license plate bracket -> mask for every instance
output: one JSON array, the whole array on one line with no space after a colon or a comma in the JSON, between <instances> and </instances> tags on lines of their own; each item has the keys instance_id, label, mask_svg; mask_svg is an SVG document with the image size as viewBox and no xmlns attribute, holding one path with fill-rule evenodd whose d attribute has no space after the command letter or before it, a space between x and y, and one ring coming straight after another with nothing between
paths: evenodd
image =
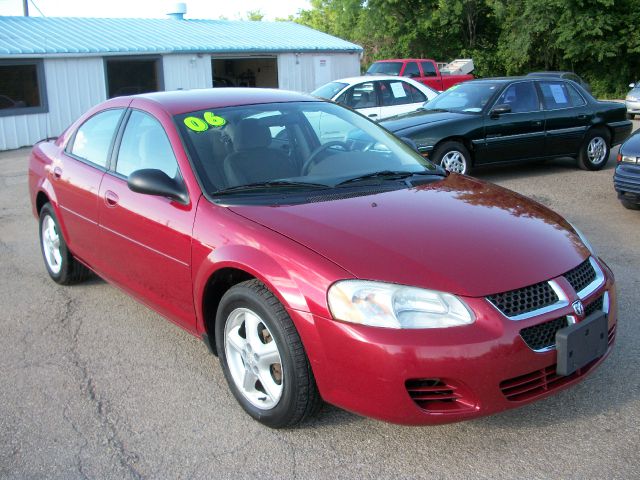
<instances>
[{"instance_id":1,"label":"license plate bracket","mask_svg":"<svg viewBox=\"0 0 640 480\"><path fill-rule=\"evenodd\" d=\"M556 371L558 375L567 376L605 354L608 347L608 322L607 315L600 311L594 313L580 322L558 330L556 334L557 366Z\"/></svg>"}]
</instances>

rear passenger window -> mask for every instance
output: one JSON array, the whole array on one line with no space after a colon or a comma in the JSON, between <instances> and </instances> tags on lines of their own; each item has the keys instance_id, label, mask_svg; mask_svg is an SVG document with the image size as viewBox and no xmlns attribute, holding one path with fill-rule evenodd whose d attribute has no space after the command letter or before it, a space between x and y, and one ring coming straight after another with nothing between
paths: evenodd
<instances>
[{"instance_id":1,"label":"rear passenger window","mask_svg":"<svg viewBox=\"0 0 640 480\"><path fill-rule=\"evenodd\" d=\"M108 159L109 152L113 138L124 109L111 109L97 114L88 119L77 131L74 138L73 143L67 151L73 155L101 167L106 168Z\"/></svg>"},{"instance_id":2,"label":"rear passenger window","mask_svg":"<svg viewBox=\"0 0 640 480\"><path fill-rule=\"evenodd\" d=\"M344 104L355 109L377 107L378 105L374 82L367 82L354 86L345 93Z\"/></svg>"},{"instance_id":3,"label":"rear passenger window","mask_svg":"<svg viewBox=\"0 0 640 480\"><path fill-rule=\"evenodd\" d=\"M543 96L545 107L546 109L551 110L569 108L573 106L568 88L566 83L559 81L541 81L540 85Z\"/></svg>"},{"instance_id":4,"label":"rear passenger window","mask_svg":"<svg viewBox=\"0 0 640 480\"><path fill-rule=\"evenodd\" d=\"M408 63L407 63L404 71L403 76L410 77L420 77L420 73L417 62L410 62Z\"/></svg>"},{"instance_id":5,"label":"rear passenger window","mask_svg":"<svg viewBox=\"0 0 640 480\"><path fill-rule=\"evenodd\" d=\"M569 93L570 100L573 107L583 106L587 103L584 99L575 88L571 85L567 84L567 88Z\"/></svg>"},{"instance_id":6,"label":"rear passenger window","mask_svg":"<svg viewBox=\"0 0 640 480\"><path fill-rule=\"evenodd\" d=\"M430 62L421 62L422 69L423 71L423 75L426 77L430 77L437 76L436 70L434 64Z\"/></svg>"},{"instance_id":7,"label":"rear passenger window","mask_svg":"<svg viewBox=\"0 0 640 480\"><path fill-rule=\"evenodd\" d=\"M408 83L403 81L382 81L380 84L380 89L382 97L382 106L388 106L401 105L413 103L424 103L426 100L426 96L416 88Z\"/></svg>"},{"instance_id":8,"label":"rear passenger window","mask_svg":"<svg viewBox=\"0 0 640 480\"><path fill-rule=\"evenodd\" d=\"M153 117L140 111L134 110L129 117L121 143L117 159L116 172L126 177L134 171L142 169L157 169L162 171L172 178L176 177L178 169L177 162L168 138L161 124Z\"/></svg>"}]
</instances>

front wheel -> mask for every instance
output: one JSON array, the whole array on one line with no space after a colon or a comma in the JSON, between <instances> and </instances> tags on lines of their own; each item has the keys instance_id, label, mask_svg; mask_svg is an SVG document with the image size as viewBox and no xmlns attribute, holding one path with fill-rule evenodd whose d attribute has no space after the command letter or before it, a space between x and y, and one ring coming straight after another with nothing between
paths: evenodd
<instances>
[{"instance_id":1,"label":"front wheel","mask_svg":"<svg viewBox=\"0 0 640 480\"><path fill-rule=\"evenodd\" d=\"M216 343L220 361L227 381L236 399L248 414L268 427L277 428L294 426L317 411L321 402L310 365L300 338L291 318L276 297L258 280L250 280L236 285L227 291L219 304L216 320Z\"/></svg>"},{"instance_id":2,"label":"front wheel","mask_svg":"<svg viewBox=\"0 0 640 480\"><path fill-rule=\"evenodd\" d=\"M626 208L632 210L640 210L640 204L624 199L620 199L622 205Z\"/></svg>"},{"instance_id":3,"label":"front wheel","mask_svg":"<svg viewBox=\"0 0 640 480\"><path fill-rule=\"evenodd\" d=\"M80 282L84 280L90 275L90 271L76 260L69 250L62 234L59 223L51 204L47 203L42 208L40 212L39 230L41 251L47 271L52 279L56 282L63 285L68 285Z\"/></svg>"},{"instance_id":4,"label":"front wheel","mask_svg":"<svg viewBox=\"0 0 640 480\"><path fill-rule=\"evenodd\" d=\"M606 131L597 129L587 133L579 152L578 161L580 167L585 170L589 170L593 171L602 169L606 164L608 160L610 152L610 136Z\"/></svg>"},{"instance_id":5,"label":"front wheel","mask_svg":"<svg viewBox=\"0 0 640 480\"><path fill-rule=\"evenodd\" d=\"M441 166L451 172L462 174L470 174L471 170L471 159L469 151L467 149L462 143L454 141L448 141L438 146L435 150L432 158L433 162Z\"/></svg>"}]
</instances>

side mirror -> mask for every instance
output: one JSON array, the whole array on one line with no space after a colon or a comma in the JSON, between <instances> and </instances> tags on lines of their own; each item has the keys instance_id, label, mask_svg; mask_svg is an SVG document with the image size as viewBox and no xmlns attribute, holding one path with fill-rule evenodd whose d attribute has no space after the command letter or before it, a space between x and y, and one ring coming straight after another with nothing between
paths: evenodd
<instances>
[{"instance_id":1,"label":"side mirror","mask_svg":"<svg viewBox=\"0 0 640 480\"><path fill-rule=\"evenodd\" d=\"M400 140L406 144L416 152L419 154L421 153L418 148L416 143L411 139L407 137L400 137Z\"/></svg>"},{"instance_id":2,"label":"side mirror","mask_svg":"<svg viewBox=\"0 0 640 480\"><path fill-rule=\"evenodd\" d=\"M128 178L128 185L129 189L137 193L167 197L184 204L188 203L188 197L182 182L171 178L163 171L155 169L141 169L131 173Z\"/></svg>"},{"instance_id":3,"label":"side mirror","mask_svg":"<svg viewBox=\"0 0 640 480\"><path fill-rule=\"evenodd\" d=\"M490 115L490 117L495 119L499 118L499 116L503 114L510 113L511 111L511 106L507 104L499 104L501 105L497 105L491 110Z\"/></svg>"},{"instance_id":4,"label":"side mirror","mask_svg":"<svg viewBox=\"0 0 640 480\"><path fill-rule=\"evenodd\" d=\"M637 83L630 83L629 86L631 88L635 88L636 84Z\"/></svg>"}]
</instances>

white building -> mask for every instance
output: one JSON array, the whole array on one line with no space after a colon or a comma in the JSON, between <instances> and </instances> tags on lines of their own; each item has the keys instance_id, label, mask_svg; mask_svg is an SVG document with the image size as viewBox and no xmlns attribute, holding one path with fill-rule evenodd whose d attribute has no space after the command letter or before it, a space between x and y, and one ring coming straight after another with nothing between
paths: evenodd
<instances>
[{"instance_id":1,"label":"white building","mask_svg":"<svg viewBox=\"0 0 640 480\"><path fill-rule=\"evenodd\" d=\"M31 145L44 138L57 136L73 121L90 107L111 97L152 91L203 88L223 86L271 87L308 92L333 79L359 75L362 47L304 26L289 22L262 22L211 20L188 20L175 13L171 19L114 19L35 17L0 17L0 151Z\"/></svg>"}]
</instances>

